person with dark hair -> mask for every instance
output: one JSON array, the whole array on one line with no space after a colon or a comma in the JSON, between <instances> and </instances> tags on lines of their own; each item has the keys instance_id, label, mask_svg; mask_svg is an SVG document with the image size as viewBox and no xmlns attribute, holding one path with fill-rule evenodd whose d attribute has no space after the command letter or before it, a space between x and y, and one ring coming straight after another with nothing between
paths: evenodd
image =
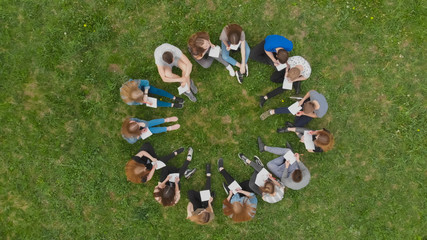
<instances>
[{"instance_id":1,"label":"person with dark hair","mask_svg":"<svg viewBox=\"0 0 427 240\"><path fill-rule=\"evenodd\" d=\"M224 169L223 164L223 160L221 157L218 161L218 171L222 174L226 181L223 185L224 190L229 194L227 198L223 201L223 211L225 215L231 218L234 222L238 222L249 221L255 216L257 204L257 199L255 195L249 186L249 181L247 180L238 184L243 188L236 191L238 192L234 194L232 193L234 192L227 187L236 180Z\"/></svg>"},{"instance_id":2,"label":"person with dark hair","mask_svg":"<svg viewBox=\"0 0 427 240\"><path fill-rule=\"evenodd\" d=\"M187 169L189 164L192 159L193 149L190 147L188 150L187 158L183 165L179 169L175 167L167 165L163 168L161 173L160 180L155 188L153 193L155 200L164 206L174 206L180 199L180 180L183 176L188 179L193 175L196 169ZM178 173L180 177L175 177L170 174L176 174Z\"/></svg>"},{"instance_id":3,"label":"person with dark hair","mask_svg":"<svg viewBox=\"0 0 427 240\"><path fill-rule=\"evenodd\" d=\"M276 132L282 133L289 132L293 132L297 135L300 140L300 142L304 143L304 133L305 131L309 131L309 136L311 136L314 143L314 145L315 149L307 149L308 152L313 152L317 153L326 152L332 149L334 145L334 139L332 134L328 130L324 128L321 130L316 130L316 131L305 128L292 126L294 125L290 122L286 122L286 127L280 128Z\"/></svg>"},{"instance_id":4,"label":"person with dark hair","mask_svg":"<svg viewBox=\"0 0 427 240\"><path fill-rule=\"evenodd\" d=\"M211 43L208 32L198 32L192 35L191 35L188 41L188 49L190 53L194 60L198 63L204 68L209 68L213 62L214 59L224 65L229 72L230 76L235 76L235 72L231 64L230 64L222 58L222 52L219 53L218 57L210 56L209 54L210 50L216 47L215 45Z\"/></svg>"},{"instance_id":5,"label":"person with dark hair","mask_svg":"<svg viewBox=\"0 0 427 240\"><path fill-rule=\"evenodd\" d=\"M292 51L293 47L293 43L285 37L278 35L270 35L266 37L266 38L253 48L250 54L250 58L261 63L273 66L277 66L283 64L287 62L289 54L288 52Z\"/></svg>"},{"instance_id":6,"label":"person with dark hair","mask_svg":"<svg viewBox=\"0 0 427 240\"><path fill-rule=\"evenodd\" d=\"M292 164L283 157L289 151L293 151L289 143L286 143L287 147L288 148L272 147L267 146L262 142L260 137L258 137L258 143L259 151L262 152L266 151L274 154L279 156L278 157L268 162L267 165L268 169L276 176L280 178L283 185L289 188L294 190L298 190L303 188L308 185L311 177L309 171L306 167L300 160L300 155L297 153L294 154L296 161Z\"/></svg>"},{"instance_id":7,"label":"person with dark hair","mask_svg":"<svg viewBox=\"0 0 427 240\"><path fill-rule=\"evenodd\" d=\"M214 219L214 214L212 206L213 196L214 195L211 191L211 168L210 164L206 164L206 181L205 186L203 190L208 190L211 194L210 198L206 201L202 201L201 195L200 191L192 190L188 191L188 196L189 202L187 206L187 219L196 223L202 225L206 224L210 222Z\"/></svg>"},{"instance_id":8,"label":"person with dark hair","mask_svg":"<svg viewBox=\"0 0 427 240\"><path fill-rule=\"evenodd\" d=\"M124 102L129 105L151 105L152 103L148 100L148 96L153 94L168 98L176 102L174 103L170 103L159 100L157 100L157 107L167 107L182 108L184 103L183 99L175 96L163 90L150 85L148 80L143 80L139 79L135 80L131 79L123 84L120 90L121 97Z\"/></svg>"},{"instance_id":9,"label":"person with dark hair","mask_svg":"<svg viewBox=\"0 0 427 240\"><path fill-rule=\"evenodd\" d=\"M232 65L236 66L240 69L235 73L238 81L241 84L243 81L243 77L244 75L248 76L248 69L247 62L249 58L250 53L250 49L248 44L245 39L245 34L241 26L237 24L230 24L225 26L222 31L219 39L222 41L222 55L223 59ZM237 62L235 59L230 56L230 51L234 49L236 50L240 48L241 55L241 62Z\"/></svg>"},{"instance_id":10,"label":"person with dark hair","mask_svg":"<svg viewBox=\"0 0 427 240\"><path fill-rule=\"evenodd\" d=\"M250 165L254 170L254 171L249 181L249 186L256 194L260 195L265 202L271 203L275 203L283 199L284 191L284 187L269 174L268 180L266 179L263 186L258 186L256 183L257 176L264 166L258 156L254 156L254 161L250 161L244 154L240 153L238 155L245 165Z\"/></svg>"},{"instance_id":11,"label":"person with dark hair","mask_svg":"<svg viewBox=\"0 0 427 240\"><path fill-rule=\"evenodd\" d=\"M167 127L154 127L164 123L170 122L174 122L178 121L178 117L171 117L163 119L156 119L148 121L143 120L136 118L131 118L127 117L123 122L121 132L123 138L127 141L132 144L142 138L144 133L145 133L149 130L153 134L157 134L165 132L170 131L176 130L180 128L180 124L175 124L171 126Z\"/></svg>"},{"instance_id":12,"label":"person with dark hair","mask_svg":"<svg viewBox=\"0 0 427 240\"><path fill-rule=\"evenodd\" d=\"M310 90L299 102L299 106L302 106L302 111L297 112L296 115L294 126L299 127L303 127L307 124L314 118L319 118L323 117L326 113L328 109L328 104L325 97L321 94L314 90ZM265 112L260 116L261 120L264 120L270 116L277 114L291 113L287 107L280 107L282 108L271 109ZM277 131L280 132L282 131L280 127Z\"/></svg>"},{"instance_id":13,"label":"person with dark hair","mask_svg":"<svg viewBox=\"0 0 427 240\"><path fill-rule=\"evenodd\" d=\"M168 43L164 43L155 49L154 56L155 60L158 70L160 76L164 82L179 82L181 87L188 87L188 90L184 93L190 100L194 102L197 100L193 94L197 94L198 90L192 79L190 77L192 70L192 65L189 59L183 54L181 50L174 46ZM172 69L174 66L180 68L182 71L182 76L177 75L172 72Z\"/></svg>"},{"instance_id":14,"label":"person with dark hair","mask_svg":"<svg viewBox=\"0 0 427 240\"><path fill-rule=\"evenodd\" d=\"M139 184L144 183L150 181L153 176L157 166L158 161L162 161L166 165L168 161L184 151L184 148L180 148L169 154L165 156L158 158L156 153L154 149L150 143L146 141L142 146L137 154L130 159L126 165L125 170L128 181Z\"/></svg>"}]
</instances>

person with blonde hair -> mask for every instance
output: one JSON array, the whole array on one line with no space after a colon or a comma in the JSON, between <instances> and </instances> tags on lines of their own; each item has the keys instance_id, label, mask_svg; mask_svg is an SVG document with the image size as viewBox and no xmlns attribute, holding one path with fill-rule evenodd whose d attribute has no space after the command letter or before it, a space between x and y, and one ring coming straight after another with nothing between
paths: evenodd
<instances>
[{"instance_id":1,"label":"person with blonde hair","mask_svg":"<svg viewBox=\"0 0 427 240\"><path fill-rule=\"evenodd\" d=\"M133 183L142 184L140 183L145 183L151 180L154 174L157 167L157 162L162 161L165 165L170 160L176 156L184 151L184 148L180 148L165 156L158 158L158 157L152 145L148 142L145 142L139 150L139 152L131 158L126 165L125 169L127 180Z\"/></svg>"},{"instance_id":2,"label":"person with blonde hair","mask_svg":"<svg viewBox=\"0 0 427 240\"><path fill-rule=\"evenodd\" d=\"M225 215L231 218L234 222L238 222L249 221L255 216L257 204L257 199L255 195L249 186L249 180L239 183L242 189L238 189L236 195L227 187L236 180L224 169L223 164L223 160L221 157L218 161L218 171L222 174L226 181L223 185L224 190L229 194L227 198L223 200L223 211Z\"/></svg>"},{"instance_id":3,"label":"person with blonde hair","mask_svg":"<svg viewBox=\"0 0 427 240\"><path fill-rule=\"evenodd\" d=\"M208 68L213 64L214 59L224 65L229 72L230 76L235 76L234 68L226 61L222 57L222 52L219 53L218 57L210 56L209 54L210 50L216 47L210 40L209 34L206 32L197 32L190 36L188 43L188 50L195 61L200 64L204 68Z\"/></svg>"},{"instance_id":4,"label":"person with blonde hair","mask_svg":"<svg viewBox=\"0 0 427 240\"><path fill-rule=\"evenodd\" d=\"M170 131L176 130L180 128L180 124L175 124L171 126L165 127L154 127L156 126L165 123L178 121L178 118L176 116L162 119L156 119L148 121L143 120L136 118L126 118L123 122L121 130L122 137L128 142L132 144L141 139L143 134L149 131L153 134L157 134L165 132Z\"/></svg>"},{"instance_id":5,"label":"person with blonde hair","mask_svg":"<svg viewBox=\"0 0 427 240\"><path fill-rule=\"evenodd\" d=\"M148 80L137 79L135 80L131 79L123 84L120 90L121 97L124 102L129 105L149 105L154 104L148 100L148 96L157 95L176 101L173 103L165 102L157 99L157 107L167 107L182 108L183 106L184 100L169 93L163 90L150 85Z\"/></svg>"},{"instance_id":6,"label":"person with blonde hair","mask_svg":"<svg viewBox=\"0 0 427 240\"><path fill-rule=\"evenodd\" d=\"M300 127L295 127L292 123L288 122L287 122L285 127L277 129L279 133L291 132L295 132L296 136L297 135L300 140L300 142L304 143L304 133L305 131L309 131L309 135L311 136L314 143L315 149L309 149L306 151L311 152L319 153L322 152L326 152L332 149L334 145L334 138L330 131L324 128L320 130L311 130L306 128Z\"/></svg>"}]
</instances>

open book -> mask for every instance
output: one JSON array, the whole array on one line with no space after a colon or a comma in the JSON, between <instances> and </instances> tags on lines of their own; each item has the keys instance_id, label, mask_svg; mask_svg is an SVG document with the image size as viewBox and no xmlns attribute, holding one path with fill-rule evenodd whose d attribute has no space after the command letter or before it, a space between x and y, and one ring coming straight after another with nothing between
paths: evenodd
<instances>
[{"instance_id":1,"label":"open book","mask_svg":"<svg viewBox=\"0 0 427 240\"><path fill-rule=\"evenodd\" d=\"M265 182L268 178L270 173L264 168L257 174L256 178L255 183L257 186L264 187L265 183Z\"/></svg>"},{"instance_id":2,"label":"open book","mask_svg":"<svg viewBox=\"0 0 427 240\"><path fill-rule=\"evenodd\" d=\"M147 130L141 134L141 137L143 140L147 138L153 134L148 127L144 128Z\"/></svg>"},{"instance_id":3,"label":"open book","mask_svg":"<svg viewBox=\"0 0 427 240\"><path fill-rule=\"evenodd\" d=\"M171 182L175 182L178 177L179 179L179 173L172 173L167 176L171 176L169 180Z\"/></svg>"},{"instance_id":4,"label":"open book","mask_svg":"<svg viewBox=\"0 0 427 240\"><path fill-rule=\"evenodd\" d=\"M178 87L179 95L183 94L183 93L188 91L189 89L188 84L186 84L183 88L182 86Z\"/></svg>"},{"instance_id":5,"label":"open book","mask_svg":"<svg viewBox=\"0 0 427 240\"><path fill-rule=\"evenodd\" d=\"M307 150L314 150L315 148L315 147L312 135L309 132L311 131L304 131L304 143Z\"/></svg>"},{"instance_id":6,"label":"open book","mask_svg":"<svg viewBox=\"0 0 427 240\"><path fill-rule=\"evenodd\" d=\"M219 57L221 49L219 46L215 46L213 49L212 46L209 52L209 56L217 58L218 57Z\"/></svg>"},{"instance_id":7,"label":"open book","mask_svg":"<svg viewBox=\"0 0 427 240\"><path fill-rule=\"evenodd\" d=\"M284 156L285 159L289 161L290 165L292 165L296 160L296 158L293 152L292 151L288 151Z\"/></svg>"},{"instance_id":8,"label":"open book","mask_svg":"<svg viewBox=\"0 0 427 240\"><path fill-rule=\"evenodd\" d=\"M241 43L240 41L239 43L235 45L231 44L230 45L230 49L232 50L236 50L240 47Z\"/></svg>"},{"instance_id":9,"label":"open book","mask_svg":"<svg viewBox=\"0 0 427 240\"><path fill-rule=\"evenodd\" d=\"M234 181L228 186L229 190L230 190L234 193L232 194L236 194L238 189L241 189L241 186L235 181Z\"/></svg>"},{"instance_id":10,"label":"open book","mask_svg":"<svg viewBox=\"0 0 427 240\"><path fill-rule=\"evenodd\" d=\"M157 108L157 99L152 97L147 97L147 101L151 103L150 104L146 104L147 107L156 108Z\"/></svg>"},{"instance_id":11,"label":"open book","mask_svg":"<svg viewBox=\"0 0 427 240\"><path fill-rule=\"evenodd\" d=\"M285 77L283 82L282 89L292 90L293 84L294 83L290 81Z\"/></svg>"},{"instance_id":12,"label":"open book","mask_svg":"<svg viewBox=\"0 0 427 240\"><path fill-rule=\"evenodd\" d=\"M157 165L156 170L160 169L166 166L167 165L163 162L159 160L157 160Z\"/></svg>"},{"instance_id":13,"label":"open book","mask_svg":"<svg viewBox=\"0 0 427 240\"><path fill-rule=\"evenodd\" d=\"M292 114L294 115L302 109L302 108L303 107L299 106L299 102L298 101L296 102L290 106L289 105L288 109L291 113Z\"/></svg>"},{"instance_id":14,"label":"open book","mask_svg":"<svg viewBox=\"0 0 427 240\"><path fill-rule=\"evenodd\" d=\"M277 71L280 71L287 67L287 64L285 63L281 64L280 64L276 66Z\"/></svg>"},{"instance_id":15,"label":"open book","mask_svg":"<svg viewBox=\"0 0 427 240\"><path fill-rule=\"evenodd\" d=\"M204 201L208 201L210 199L211 195L210 190L203 190L201 191L200 192L201 199L202 203Z\"/></svg>"}]
</instances>

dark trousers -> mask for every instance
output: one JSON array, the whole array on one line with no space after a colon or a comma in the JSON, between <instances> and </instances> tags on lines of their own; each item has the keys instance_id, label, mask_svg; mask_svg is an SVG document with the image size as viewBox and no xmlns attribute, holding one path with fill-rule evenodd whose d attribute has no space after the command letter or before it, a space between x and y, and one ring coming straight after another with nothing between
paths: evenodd
<instances>
[{"instance_id":1,"label":"dark trousers","mask_svg":"<svg viewBox=\"0 0 427 240\"><path fill-rule=\"evenodd\" d=\"M296 116L294 122L295 127L303 127L309 123L312 119L311 117L304 115L300 116ZM274 109L275 110L275 114L283 114L290 113L290 110L289 112L288 107L283 107ZM310 101L310 98L309 98L305 100L303 104L308 101Z\"/></svg>"},{"instance_id":2,"label":"dark trousers","mask_svg":"<svg viewBox=\"0 0 427 240\"><path fill-rule=\"evenodd\" d=\"M226 180L227 186L231 184L231 183L236 180L224 169L220 171L220 172ZM245 180L247 181L240 182L239 185L241 186L242 190L244 190L249 192L253 192L253 191L249 186L249 180ZM228 193L229 191L228 186L227 189Z\"/></svg>"},{"instance_id":3,"label":"dark trousers","mask_svg":"<svg viewBox=\"0 0 427 240\"><path fill-rule=\"evenodd\" d=\"M203 201L202 203L200 193L201 192L193 190L189 190L187 194L188 196L189 201L193 204L193 211L194 211L199 208L207 208L208 206L208 201ZM204 186L203 190L210 190L211 192L211 177L207 177L206 179L205 188Z\"/></svg>"},{"instance_id":4,"label":"dark trousers","mask_svg":"<svg viewBox=\"0 0 427 240\"><path fill-rule=\"evenodd\" d=\"M162 170L160 177L160 182L162 182L166 179L169 174L174 173L179 173L179 177L181 180L184 175L185 169L186 171L190 162L186 160L182 166L179 169L173 166L165 166ZM175 186L174 183L168 182L167 184L172 185L170 186ZM180 181L179 183L178 182L180 188Z\"/></svg>"},{"instance_id":5,"label":"dark trousers","mask_svg":"<svg viewBox=\"0 0 427 240\"><path fill-rule=\"evenodd\" d=\"M284 79L286 71L285 69L284 69L280 71L276 71L271 75L270 80L273 82L283 84ZM277 95L282 93L287 90L284 89L283 90L281 86L277 88L270 92L266 95L269 99ZM301 81L296 81L298 82L293 82L293 90L294 88L296 92L301 86Z\"/></svg>"},{"instance_id":6,"label":"dark trousers","mask_svg":"<svg viewBox=\"0 0 427 240\"><path fill-rule=\"evenodd\" d=\"M263 167L255 162L253 161L251 161L250 165L253 169L254 167L254 171L249 181L249 186L252 190L255 193L261 196L262 196L262 193L258 185L255 184L255 181L258 174L262 169Z\"/></svg>"},{"instance_id":7,"label":"dark trousers","mask_svg":"<svg viewBox=\"0 0 427 240\"><path fill-rule=\"evenodd\" d=\"M139 150L140 151L144 151L148 152L151 156L160 160L166 164L168 161L175 157L175 156L174 152L171 153L167 155L160 158L158 158L156 153L155 152L154 148L152 146L149 142L147 142L143 144Z\"/></svg>"},{"instance_id":8,"label":"dark trousers","mask_svg":"<svg viewBox=\"0 0 427 240\"><path fill-rule=\"evenodd\" d=\"M251 52L249 58L259 62L265 64L269 65L274 66L274 65L273 61L269 58L264 49L265 41L264 39L262 42L261 42L252 49L251 48ZM273 53L275 57L276 54L277 53Z\"/></svg>"}]
</instances>

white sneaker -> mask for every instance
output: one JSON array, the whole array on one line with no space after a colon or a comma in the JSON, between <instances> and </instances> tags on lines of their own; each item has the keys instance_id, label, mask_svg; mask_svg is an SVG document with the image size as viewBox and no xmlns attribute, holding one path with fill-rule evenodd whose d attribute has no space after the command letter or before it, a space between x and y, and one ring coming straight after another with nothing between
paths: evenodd
<instances>
[{"instance_id":1,"label":"white sneaker","mask_svg":"<svg viewBox=\"0 0 427 240\"><path fill-rule=\"evenodd\" d=\"M248 77L248 72L249 74L248 69L248 65L247 64L245 65L246 69L246 77Z\"/></svg>"},{"instance_id":2,"label":"white sneaker","mask_svg":"<svg viewBox=\"0 0 427 240\"><path fill-rule=\"evenodd\" d=\"M229 65L225 68L229 71L229 75L233 77L235 76L235 72L232 66L230 65Z\"/></svg>"}]
</instances>

